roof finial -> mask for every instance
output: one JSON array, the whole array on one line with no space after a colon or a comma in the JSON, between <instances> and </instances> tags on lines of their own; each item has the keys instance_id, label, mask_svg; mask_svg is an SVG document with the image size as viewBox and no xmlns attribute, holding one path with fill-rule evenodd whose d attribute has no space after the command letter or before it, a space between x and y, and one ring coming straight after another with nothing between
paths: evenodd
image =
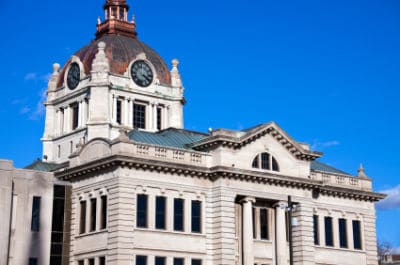
<instances>
[{"instance_id":1,"label":"roof finial","mask_svg":"<svg viewBox=\"0 0 400 265\"><path fill-rule=\"evenodd\" d=\"M365 170L363 166L363 164L360 164L358 171L358 175L356 175L360 178L369 179L369 177L365 174Z\"/></svg>"}]
</instances>

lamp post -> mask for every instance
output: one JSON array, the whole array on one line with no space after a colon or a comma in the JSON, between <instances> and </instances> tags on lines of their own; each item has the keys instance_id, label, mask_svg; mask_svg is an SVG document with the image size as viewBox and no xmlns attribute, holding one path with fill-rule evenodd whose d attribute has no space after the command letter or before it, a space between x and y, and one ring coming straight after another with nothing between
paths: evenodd
<instances>
[{"instance_id":1,"label":"lamp post","mask_svg":"<svg viewBox=\"0 0 400 265\"><path fill-rule=\"evenodd\" d=\"M293 232L292 213L294 204L293 203L291 199L291 196L288 196L288 205L286 211L287 209L288 215L288 228L289 250L289 259L290 265L293 265Z\"/></svg>"}]
</instances>

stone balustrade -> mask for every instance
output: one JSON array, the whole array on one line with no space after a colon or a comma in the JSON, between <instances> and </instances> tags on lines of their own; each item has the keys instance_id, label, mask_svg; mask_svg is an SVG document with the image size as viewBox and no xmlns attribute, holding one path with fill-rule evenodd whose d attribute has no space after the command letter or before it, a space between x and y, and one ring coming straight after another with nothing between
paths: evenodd
<instances>
[{"instance_id":1,"label":"stone balustrade","mask_svg":"<svg viewBox=\"0 0 400 265\"><path fill-rule=\"evenodd\" d=\"M353 176L337 174L331 174L324 172L323 172L314 171L310 173L310 178L313 180L322 181L323 184L327 185L338 186L342 187L349 188L364 190L371 190L371 181L367 179L363 179L356 177L358 176Z\"/></svg>"}]
</instances>

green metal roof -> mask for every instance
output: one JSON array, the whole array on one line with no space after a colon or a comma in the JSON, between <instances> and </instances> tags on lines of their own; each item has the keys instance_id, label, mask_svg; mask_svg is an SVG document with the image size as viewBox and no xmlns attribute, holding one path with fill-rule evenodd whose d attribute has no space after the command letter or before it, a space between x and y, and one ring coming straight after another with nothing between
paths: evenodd
<instances>
[{"instance_id":1,"label":"green metal roof","mask_svg":"<svg viewBox=\"0 0 400 265\"><path fill-rule=\"evenodd\" d=\"M313 161L311 161L311 170L321 171L329 173L337 174L352 175L350 174L345 172L328 165L315 160Z\"/></svg>"},{"instance_id":2,"label":"green metal roof","mask_svg":"<svg viewBox=\"0 0 400 265\"><path fill-rule=\"evenodd\" d=\"M205 138L209 137L209 135L203 133L186 130L181 129L169 128L170 129L163 130L155 133L137 130L133 130L128 133L129 138L133 141L143 143L157 145L182 149L189 149L188 144L199 141Z\"/></svg>"},{"instance_id":3,"label":"green metal roof","mask_svg":"<svg viewBox=\"0 0 400 265\"><path fill-rule=\"evenodd\" d=\"M43 160L38 159L31 164L23 168L26 169L35 170L39 171L50 172L58 169L64 166L62 164L50 163L41 161Z\"/></svg>"}]
</instances>

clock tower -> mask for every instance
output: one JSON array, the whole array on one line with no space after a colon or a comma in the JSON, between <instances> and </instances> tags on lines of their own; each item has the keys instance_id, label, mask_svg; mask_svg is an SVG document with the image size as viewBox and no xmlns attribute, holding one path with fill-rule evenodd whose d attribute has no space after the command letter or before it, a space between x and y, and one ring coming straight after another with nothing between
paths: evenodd
<instances>
[{"instance_id":1,"label":"clock tower","mask_svg":"<svg viewBox=\"0 0 400 265\"><path fill-rule=\"evenodd\" d=\"M104 6L104 20L98 19L95 39L72 55L62 68L57 64L53 64L53 73L48 84L46 107L46 117L44 135L42 139L43 145L43 157L44 161L59 163L66 162L71 154L76 151L76 146L83 144L96 138L115 139L119 134L119 130L142 130L152 132L160 131L171 127L178 128L183 128L183 107L184 103L183 88L178 68L179 63L177 59L172 60L171 71L167 66L163 59L151 48L137 38L136 25L134 18L128 19L129 7L125 0L107 0Z\"/></svg>"}]
</instances>

